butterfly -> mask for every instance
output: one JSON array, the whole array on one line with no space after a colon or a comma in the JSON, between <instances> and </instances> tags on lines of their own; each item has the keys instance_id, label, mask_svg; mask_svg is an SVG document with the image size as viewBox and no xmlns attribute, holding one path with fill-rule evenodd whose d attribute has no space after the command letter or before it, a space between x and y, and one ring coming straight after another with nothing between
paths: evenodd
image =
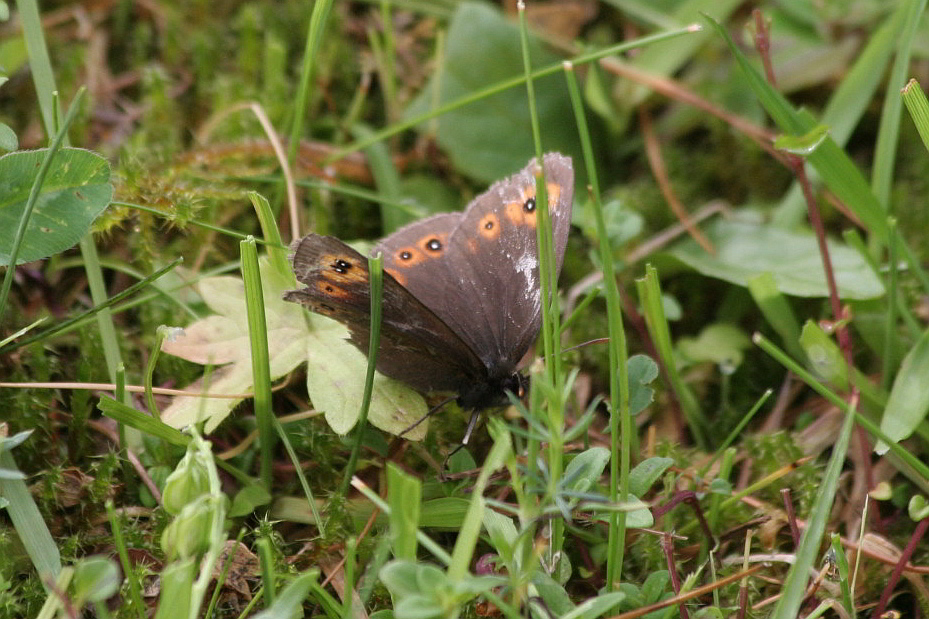
<instances>
[{"instance_id":1,"label":"butterfly","mask_svg":"<svg viewBox=\"0 0 929 619\"><path fill-rule=\"evenodd\" d=\"M541 171L535 158L521 172L495 183L460 212L438 214L407 225L380 241L371 252L383 254L384 265L381 336L376 365L379 372L424 392L453 392L461 408L476 411L507 403L507 390L522 396L527 383L516 367L537 337L541 326L542 297L536 231L537 222L536 177ZM306 287L284 293L284 298L343 323L350 331L350 341L366 355L369 347L370 299L367 258L335 237L310 234L292 243L291 260L296 279ZM555 152L542 157L558 273L562 266L572 213L574 176L571 159Z\"/></svg>"}]
</instances>

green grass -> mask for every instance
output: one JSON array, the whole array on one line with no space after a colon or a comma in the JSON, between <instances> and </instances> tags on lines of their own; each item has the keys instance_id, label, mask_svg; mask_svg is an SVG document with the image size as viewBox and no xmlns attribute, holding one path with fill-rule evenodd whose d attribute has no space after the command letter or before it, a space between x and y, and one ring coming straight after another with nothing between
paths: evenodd
<instances>
[{"instance_id":1,"label":"green grass","mask_svg":"<svg viewBox=\"0 0 929 619\"><path fill-rule=\"evenodd\" d=\"M532 1L525 13L504 15L500 4L418 0L305 3L289 0L233 4L167 2L150 11L119 2L95 12L90 40L23 1L0 41L0 146L42 150L42 171L20 152L0 160L0 205L0 250L43 258L13 270L0 265L0 619L16 617L324 617L454 617L490 613L511 617L852 617L929 607L897 558L926 567L929 334L926 317L929 108L917 75L926 53L925 0L853 4L761 3L759 20L730 3L614 1L566 6ZM402 439L398 434L443 398L384 381L338 327L279 298L296 283L287 258L289 241L311 231L368 241L415 219L465 206L475 195L549 150L571 155L577 177L572 231L553 304L546 304L527 399L487 414L467 447L444 462L463 434L467 413L451 404ZM691 214L724 201L723 213L697 223L699 239L666 203L672 196ZM538 230L544 292L551 286L552 249L544 215ZM105 156L111 170L84 176L74 147ZM112 202L92 227L77 212L112 189ZM861 536L881 535L888 549L858 554ZM830 552L836 571L807 594ZM72 250L42 244L46 237L81 239ZM372 278L373 314L380 310L380 277Z\"/></svg>"}]
</instances>

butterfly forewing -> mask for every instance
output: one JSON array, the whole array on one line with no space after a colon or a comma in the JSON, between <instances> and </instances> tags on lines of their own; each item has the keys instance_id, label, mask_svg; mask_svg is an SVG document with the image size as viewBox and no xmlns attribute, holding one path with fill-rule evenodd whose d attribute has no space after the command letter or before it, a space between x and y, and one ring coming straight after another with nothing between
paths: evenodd
<instances>
[{"instance_id":1,"label":"butterfly forewing","mask_svg":"<svg viewBox=\"0 0 929 619\"><path fill-rule=\"evenodd\" d=\"M382 240L375 246L373 253L382 252L385 270L420 301L434 312L439 308L444 308L447 289L452 280L447 257L449 240L462 218L461 212L439 214L408 224ZM454 328L454 323L445 321Z\"/></svg>"},{"instance_id":2,"label":"butterfly forewing","mask_svg":"<svg viewBox=\"0 0 929 619\"><path fill-rule=\"evenodd\" d=\"M422 391L457 391L481 378L483 368L478 358L453 330L387 273L385 272L382 302L381 342L378 353L377 368L381 373L405 382ZM367 354L370 329L370 288L366 258L337 238L311 234L293 243L292 263L297 280L307 287L285 293L284 300L300 303L312 310L341 322L349 328L353 344Z\"/></svg>"}]
</instances>

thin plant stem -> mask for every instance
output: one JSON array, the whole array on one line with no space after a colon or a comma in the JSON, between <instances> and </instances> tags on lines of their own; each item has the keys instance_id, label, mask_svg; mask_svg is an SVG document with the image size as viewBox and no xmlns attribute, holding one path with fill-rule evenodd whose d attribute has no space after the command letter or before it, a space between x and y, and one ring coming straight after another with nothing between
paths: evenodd
<instances>
[{"instance_id":1,"label":"thin plant stem","mask_svg":"<svg viewBox=\"0 0 929 619\"><path fill-rule=\"evenodd\" d=\"M583 103L572 63L567 62L563 65L580 138L589 185L591 207L597 227L598 246L607 306L610 401L610 501L617 504L628 500L629 477L633 441L629 399L628 353L623 320L621 300L614 270L612 249L603 212L598 176ZM612 591L621 578L625 547L626 511L610 513L608 540L607 579L606 590Z\"/></svg>"},{"instance_id":2,"label":"thin plant stem","mask_svg":"<svg viewBox=\"0 0 929 619\"><path fill-rule=\"evenodd\" d=\"M358 461L364 436L373 389L374 376L379 345L382 310L383 276L383 257L379 255L368 260L369 281L370 289L370 306L371 324L368 349L368 362L365 380L365 384L359 417L355 429L355 437L339 493L343 498L347 495Z\"/></svg>"}]
</instances>

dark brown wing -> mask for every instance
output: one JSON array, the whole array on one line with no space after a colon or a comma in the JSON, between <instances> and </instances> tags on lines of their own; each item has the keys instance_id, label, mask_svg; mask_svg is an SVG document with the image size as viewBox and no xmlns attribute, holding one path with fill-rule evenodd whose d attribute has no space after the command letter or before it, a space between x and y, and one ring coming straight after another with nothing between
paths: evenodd
<instances>
[{"instance_id":1,"label":"dark brown wing","mask_svg":"<svg viewBox=\"0 0 929 619\"><path fill-rule=\"evenodd\" d=\"M450 238L464 215L460 212L439 214L408 224L382 240L374 247L372 255L379 251L383 256L385 270L425 305L434 311L445 306L446 287L450 282L447 254ZM441 316L447 324L454 326L453 317Z\"/></svg>"},{"instance_id":2,"label":"dark brown wing","mask_svg":"<svg viewBox=\"0 0 929 619\"><path fill-rule=\"evenodd\" d=\"M527 201L534 200L537 164L534 160L520 172L495 184L469 204L464 212L443 214L410 224L381 241L375 249L384 253L386 268L397 280L455 331L481 360L494 379L511 374L538 334L541 321L541 299L536 242L535 214L526 208ZM543 157L558 271L562 265L570 224L573 201L574 176L571 159L553 152Z\"/></svg>"},{"instance_id":3,"label":"dark brown wing","mask_svg":"<svg viewBox=\"0 0 929 619\"><path fill-rule=\"evenodd\" d=\"M483 365L458 335L390 275L385 272L382 305L381 341L378 353L377 368L381 373L404 382L422 391L459 391L483 377ZM352 343L364 353L368 350L370 322L370 294L367 259L337 238L311 234L293 243L291 258L296 278L307 287L285 293L284 300L302 304L311 310L339 321L349 328Z\"/></svg>"},{"instance_id":4,"label":"dark brown wing","mask_svg":"<svg viewBox=\"0 0 929 619\"><path fill-rule=\"evenodd\" d=\"M434 222L432 218L406 227L382 241L382 246L391 250L393 256L401 257L404 247L416 250L406 269L401 262L395 269L401 282L451 327L481 359L493 379L509 375L537 337L541 322L541 299L534 205L538 164L533 161L518 174L496 183L472 202L460 217L441 215L446 218ZM558 272L562 265L569 231L573 201L574 176L571 159L553 152L544 156L545 174ZM411 277L401 278L408 270Z\"/></svg>"}]
</instances>

